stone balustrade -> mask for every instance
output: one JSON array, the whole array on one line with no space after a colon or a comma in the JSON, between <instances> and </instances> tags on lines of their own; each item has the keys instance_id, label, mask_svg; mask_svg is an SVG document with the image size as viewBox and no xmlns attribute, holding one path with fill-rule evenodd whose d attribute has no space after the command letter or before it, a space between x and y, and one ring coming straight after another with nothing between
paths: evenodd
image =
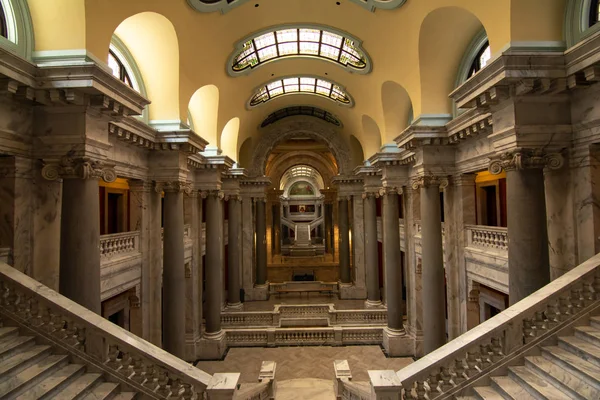
<instances>
[{"instance_id":1,"label":"stone balustrade","mask_svg":"<svg viewBox=\"0 0 600 400\"><path fill-rule=\"evenodd\" d=\"M105 235L100 236L100 254L103 259L118 256L122 256L131 253L139 253L140 231L134 231L132 232L127 232Z\"/></svg>"},{"instance_id":2,"label":"stone balustrade","mask_svg":"<svg viewBox=\"0 0 600 400\"><path fill-rule=\"evenodd\" d=\"M497 249L505 251L508 251L508 241L507 228L469 225L465 225L465 229L467 234L467 246L472 247L476 247Z\"/></svg>"},{"instance_id":3,"label":"stone balustrade","mask_svg":"<svg viewBox=\"0 0 600 400\"><path fill-rule=\"evenodd\" d=\"M600 253L526 298L419 360L396 373L402 387L396 394L402 399L448 399L468 394L469 388L477 381L487 376L502 365L512 362L518 362L525 352L555 335L589 313L600 305Z\"/></svg>"},{"instance_id":4,"label":"stone balustrade","mask_svg":"<svg viewBox=\"0 0 600 400\"><path fill-rule=\"evenodd\" d=\"M258 328L225 329L227 343L229 347L257 347L272 346L333 345L368 344L381 344L383 339L383 326L373 327L354 327L337 326L333 327L299 328L277 328L273 327L264 329Z\"/></svg>"},{"instance_id":5,"label":"stone balustrade","mask_svg":"<svg viewBox=\"0 0 600 400\"><path fill-rule=\"evenodd\" d=\"M211 379L211 375L195 367L126 331L118 326L52 290L4 263L0 261L0 315L27 329L47 342L118 381L128 390L138 392L141 397L151 399L201 399Z\"/></svg>"}]
</instances>

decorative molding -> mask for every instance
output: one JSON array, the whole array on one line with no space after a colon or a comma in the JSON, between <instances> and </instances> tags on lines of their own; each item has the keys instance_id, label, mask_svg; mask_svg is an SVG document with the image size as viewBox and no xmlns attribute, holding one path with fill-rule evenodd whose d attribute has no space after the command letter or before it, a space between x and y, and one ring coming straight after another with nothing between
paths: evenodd
<instances>
[{"instance_id":1,"label":"decorative molding","mask_svg":"<svg viewBox=\"0 0 600 400\"><path fill-rule=\"evenodd\" d=\"M158 193L164 192L167 193L174 193L183 192L189 195L192 191L192 187L190 183L176 180L174 181L160 182L156 182L155 187L155 191Z\"/></svg>"},{"instance_id":2,"label":"decorative molding","mask_svg":"<svg viewBox=\"0 0 600 400\"><path fill-rule=\"evenodd\" d=\"M202 199L205 199L209 197L209 196L216 197L220 200L222 200L226 197L224 191L220 190L199 190Z\"/></svg>"},{"instance_id":3,"label":"decorative molding","mask_svg":"<svg viewBox=\"0 0 600 400\"><path fill-rule=\"evenodd\" d=\"M509 171L529 169L540 169L546 167L553 170L560 169L564 163L564 159L562 155L558 153L545 154L542 149L530 149L520 148L511 151L505 152L491 159L489 166L489 172L495 175L499 174L503 171Z\"/></svg>"},{"instance_id":4,"label":"decorative molding","mask_svg":"<svg viewBox=\"0 0 600 400\"><path fill-rule=\"evenodd\" d=\"M422 188L426 188L432 186L437 186L440 188L446 188L449 183L447 177L442 177L434 175L425 175L420 177L414 178L411 184L412 189L415 190Z\"/></svg>"},{"instance_id":5,"label":"decorative molding","mask_svg":"<svg viewBox=\"0 0 600 400\"><path fill-rule=\"evenodd\" d=\"M87 157L73 158L68 156L64 156L58 161L48 161L43 167L41 172L43 177L48 180L56 180L60 178L69 178L90 179L99 178L109 183L115 181L117 177L114 166L101 161L93 160Z\"/></svg>"},{"instance_id":6,"label":"decorative molding","mask_svg":"<svg viewBox=\"0 0 600 400\"><path fill-rule=\"evenodd\" d=\"M208 1L204 0L188 0L188 4L197 11L203 13L218 12L224 14L234 8L247 2L249 0L212 0ZM366 9L371 12L373 12L377 9L389 10L398 8L405 4L406 0L349 0L352 2Z\"/></svg>"},{"instance_id":7,"label":"decorative molding","mask_svg":"<svg viewBox=\"0 0 600 400\"><path fill-rule=\"evenodd\" d=\"M365 199L373 197L377 199L378 198L380 197L380 193L378 189L377 191L371 191L363 192L362 195L362 199L365 200Z\"/></svg>"},{"instance_id":8,"label":"decorative molding","mask_svg":"<svg viewBox=\"0 0 600 400\"><path fill-rule=\"evenodd\" d=\"M379 195L383 197L383 196L394 195L402 195L403 193L403 187L387 186L379 189Z\"/></svg>"}]
</instances>

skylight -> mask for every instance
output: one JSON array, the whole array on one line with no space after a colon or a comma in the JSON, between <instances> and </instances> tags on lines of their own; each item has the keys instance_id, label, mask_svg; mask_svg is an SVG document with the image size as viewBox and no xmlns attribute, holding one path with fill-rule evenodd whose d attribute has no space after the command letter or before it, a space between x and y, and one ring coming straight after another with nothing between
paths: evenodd
<instances>
[{"instance_id":1,"label":"skylight","mask_svg":"<svg viewBox=\"0 0 600 400\"><path fill-rule=\"evenodd\" d=\"M233 73L238 73L255 68L265 63L288 57L307 57L323 59L329 61L356 72L366 73L370 72L370 63L367 56L360 46L360 41L340 32L313 26L306 26L297 28L275 29L259 33L244 40L236 46L236 50L230 59L229 67Z\"/></svg>"},{"instance_id":2,"label":"skylight","mask_svg":"<svg viewBox=\"0 0 600 400\"><path fill-rule=\"evenodd\" d=\"M289 77L272 81L259 88L251 98L248 104L252 107L257 106L270 100L277 97L289 94L309 94L323 96L343 105L352 106L353 102L351 98L342 87L327 80L314 77L302 76Z\"/></svg>"}]
</instances>

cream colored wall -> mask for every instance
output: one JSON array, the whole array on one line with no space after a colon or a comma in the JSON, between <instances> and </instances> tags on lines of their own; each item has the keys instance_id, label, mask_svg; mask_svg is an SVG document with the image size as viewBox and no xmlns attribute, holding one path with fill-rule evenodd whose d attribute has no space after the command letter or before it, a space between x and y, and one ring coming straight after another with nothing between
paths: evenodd
<instances>
[{"instance_id":1,"label":"cream colored wall","mask_svg":"<svg viewBox=\"0 0 600 400\"><path fill-rule=\"evenodd\" d=\"M112 34L125 19L140 13L152 12L161 15L172 24L172 32L167 28L168 24L159 24L155 31L149 33L145 27L153 24L142 24L138 32L133 25L127 30L131 36L150 35L143 40L126 40L143 74L151 101L151 119L180 119L185 121L189 101L197 90L206 85L215 85L220 93L216 132L222 132L227 122L236 117L240 119L239 147L248 138L258 135L258 125L270 112L288 105L316 105L332 111L343 120L345 136L354 135L359 139L367 157L381 143L387 143L401 127L387 128L381 90L384 82L393 81L405 89L412 103L414 115L448 113L451 107L446 95L455 81L458 64L475 32L483 26L488 34L493 51L498 51L512 41L553 41L562 38L562 16L564 12L564 0L443 0L409 1L401 8L389 11L381 10L371 13L356 5L343 2L339 7L334 1L312 0L262 0L257 8L250 1L225 14L196 12L183 1L145 0L52 0L29 0L35 26L37 48L47 50L85 47L101 59L105 59ZM363 45L373 60L373 72L367 75L352 74L329 62L311 59L289 59L264 65L248 75L232 78L227 75L225 63L238 40L252 32L283 23L311 23L327 25L346 31L363 40ZM354 109L344 109L326 100L310 96L286 96L249 111L245 107L253 89L271 79L300 72L323 76L344 85L356 102ZM380 129L379 138L363 131L362 116L370 117ZM167 42L171 44L170 51L138 59L138 54L153 50ZM438 46L435 55L427 44L436 42L440 38L448 39L445 46ZM218 145L219 135L215 133L215 139L210 140L212 145Z\"/></svg>"}]
</instances>

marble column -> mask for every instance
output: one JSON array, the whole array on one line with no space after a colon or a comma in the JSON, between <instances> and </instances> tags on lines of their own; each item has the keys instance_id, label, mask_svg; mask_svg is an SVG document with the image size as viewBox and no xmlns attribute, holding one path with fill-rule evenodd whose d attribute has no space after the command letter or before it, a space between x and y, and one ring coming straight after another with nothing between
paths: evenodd
<instances>
[{"instance_id":1,"label":"marble column","mask_svg":"<svg viewBox=\"0 0 600 400\"><path fill-rule=\"evenodd\" d=\"M339 243L340 253L339 257L340 279L342 283L351 283L350 258L350 248L349 225L349 200L346 198L342 198L339 202L338 220L339 230Z\"/></svg>"},{"instance_id":2,"label":"marble column","mask_svg":"<svg viewBox=\"0 0 600 400\"><path fill-rule=\"evenodd\" d=\"M274 231L273 237L274 243L273 247L275 256L281 254L281 220L280 207L279 203L276 203L273 208L274 212L273 221L273 233Z\"/></svg>"},{"instance_id":3,"label":"marble column","mask_svg":"<svg viewBox=\"0 0 600 400\"><path fill-rule=\"evenodd\" d=\"M384 257L386 268L386 287L388 318L388 329L394 331L403 331L403 308L402 289L403 285L402 280L401 256L399 228L399 198L397 188L387 188L382 192L384 193L383 206L383 241Z\"/></svg>"},{"instance_id":4,"label":"marble column","mask_svg":"<svg viewBox=\"0 0 600 400\"><path fill-rule=\"evenodd\" d=\"M185 358L185 344L186 290L184 256L184 219L183 192L185 184L178 182L170 182L159 186L164 190L163 250L163 349L180 358Z\"/></svg>"},{"instance_id":5,"label":"marble column","mask_svg":"<svg viewBox=\"0 0 600 400\"><path fill-rule=\"evenodd\" d=\"M230 308L241 308L240 295L241 281L240 283L241 245L241 200L236 196L230 196L228 203L228 213L229 217L228 228L228 293L227 306Z\"/></svg>"},{"instance_id":6,"label":"marble column","mask_svg":"<svg viewBox=\"0 0 600 400\"><path fill-rule=\"evenodd\" d=\"M445 274L443 260L443 255L441 221L440 186L447 186L446 180L431 176L424 176L414 181L413 188L420 188L421 214L422 275L422 293L424 346L423 350L426 355L446 343L446 324L445 289Z\"/></svg>"},{"instance_id":7,"label":"marble column","mask_svg":"<svg viewBox=\"0 0 600 400\"><path fill-rule=\"evenodd\" d=\"M325 204L325 209L324 207L325 212L324 217L324 240L325 252L328 253L332 253L331 250L331 238L330 234L331 224L331 208L330 204Z\"/></svg>"},{"instance_id":8,"label":"marble column","mask_svg":"<svg viewBox=\"0 0 600 400\"><path fill-rule=\"evenodd\" d=\"M369 192L363 193L364 209L365 243L366 280L367 284L367 299L366 304L370 307L375 307L381 305L381 300L379 280L377 232L376 199L376 194Z\"/></svg>"},{"instance_id":9,"label":"marble column","mask_svg":"<svg viewBox=\"0 0 600 400\"><path fill-rule=\"evenodd\" d=\"M265 199L259 198L255 198L256 216L256 285L264 285L267 281L267 260L266 237L266 217L265 210L266 204Z\"/></svg>"},{"instance_id":10,"label":"marble column","mask_svg":"<svg viewBox=\"0 0 600 400\"><path fill-rule=\"evenodd\" d=\"M547 224L543 168L547 166L552 169L562 168L563 158L557 154L547 155L536 149L519 149L514 151L505 153L491 161L489 169L492 174L499 174L504 168L507 176L507 228L509 237L508 250L509 276L509 299L510 305L514 304L536 291L550 282L550 272Z\"/></svg>"},{"instance_id":11,"label":"marble column","mask_svg":"<svg viewBox=\"0 0 600 400\"><path fill-rule=\"evenodd\" d=\"M206 327L205 332L207 335L217 336L221 334L221 314L223 278L222 280L223 260L222 256L223 250L223 237L222 233L223 215L223 192L219 191L212 191L207 192L206 203L206 253L205 257L206 297L205 315Z\"/></svg>"},{"instance_id":12,"label":"marble column","mask_svg":"<svg viewBox=\"0 0 600 400\"><path fill-rule=\"evenodd\" d=\"M63 180L62 216L61 223L59 292L74 301L94 312L100 314L101 308L99 238L100 240L99 213L99 192L98 179L93 178L87 179L73 178L69 177Z\"/></svg>"}]
</instances>

